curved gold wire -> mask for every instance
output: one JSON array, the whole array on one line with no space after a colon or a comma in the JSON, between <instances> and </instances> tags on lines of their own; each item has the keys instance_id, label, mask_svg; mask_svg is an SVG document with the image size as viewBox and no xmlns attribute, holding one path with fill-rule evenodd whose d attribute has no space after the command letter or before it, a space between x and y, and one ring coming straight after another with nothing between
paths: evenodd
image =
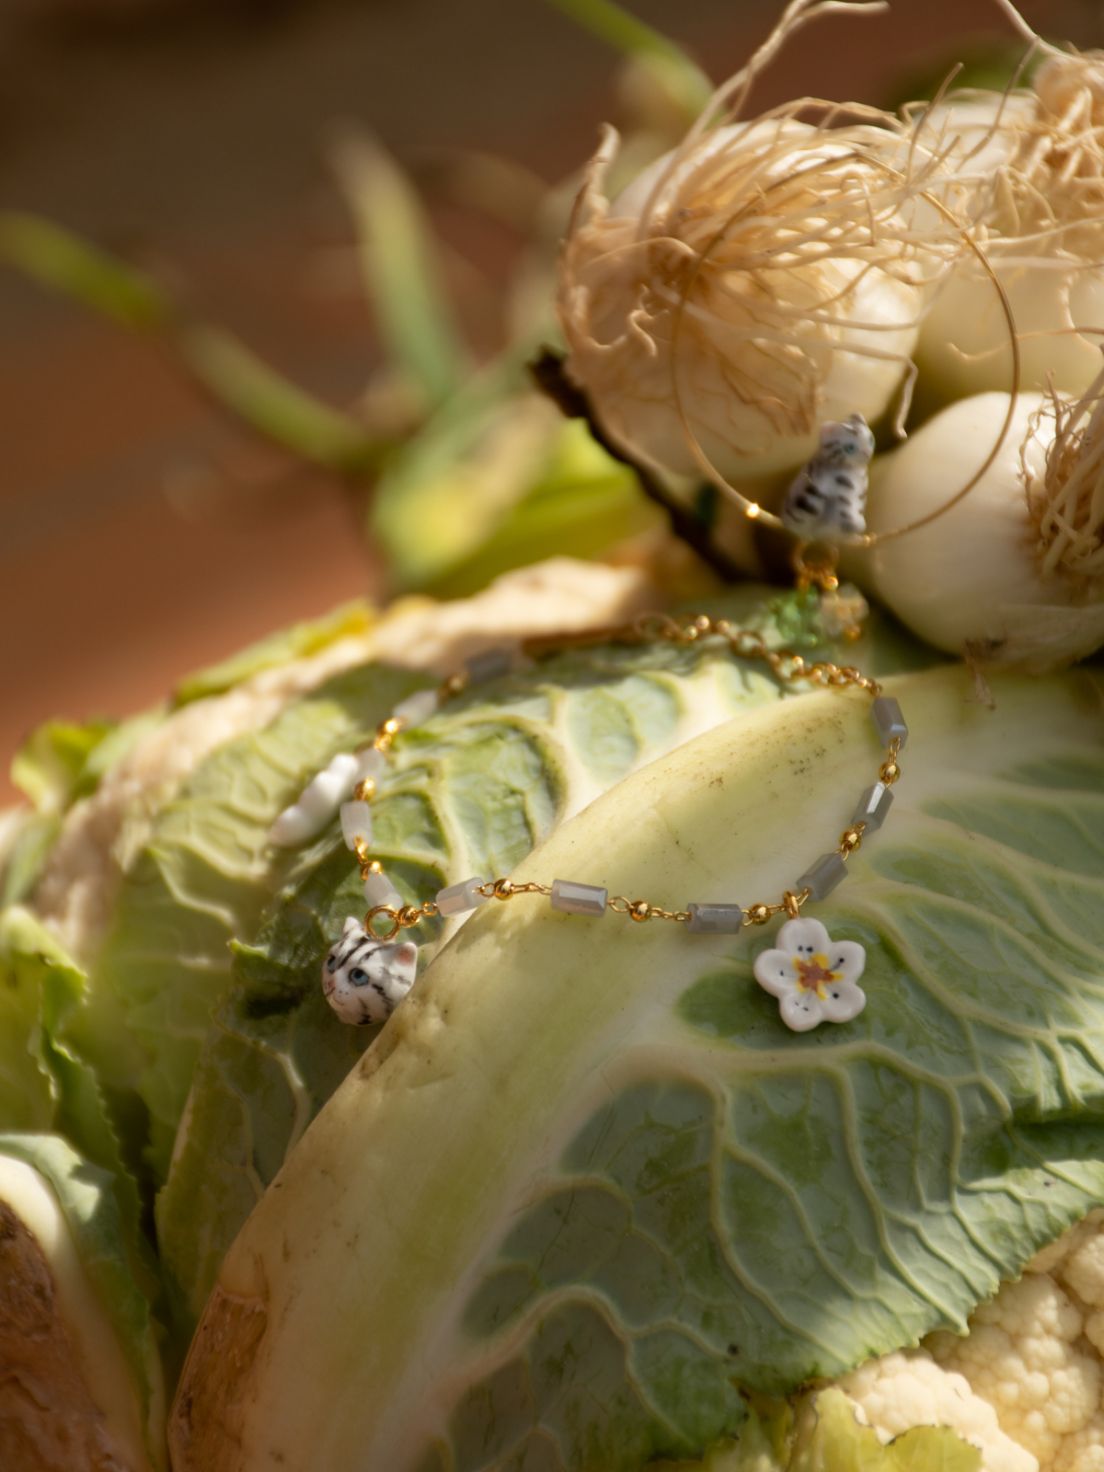
<instances>
[{"instance_id":1,"label":"curved gold wire","mask_svg":"<svg viewBox=\"0 0 1104 1472\"><path fill-rule=\"evenodd\" d=\"M849 539L842 546L868 548L912 532L942 517L972 491L1000 454L1011 428L1021 387L1021 356L1014 314L1008 297L985 252L949 208L927 190L920 190L914 196L925 200L954 227L963 242L975 255L995 290L1008 330L1012 361L1012 381L1008 407L998 436L978 470L950 497L934 510L911 522L882 532ZM704 450L685 413L678 375L678 346L688 298L697 276L715 248L723 239L735 216L730 216L699 256L677 301L672 326L670 363L673 401L691 453L706 476L738 501L747 518L794 536L778 516L743 494L718 470ZM898 182L905 182L905 176L884 162L856 150L852 155L881 169Z\"/></svg>"}]
</instances>

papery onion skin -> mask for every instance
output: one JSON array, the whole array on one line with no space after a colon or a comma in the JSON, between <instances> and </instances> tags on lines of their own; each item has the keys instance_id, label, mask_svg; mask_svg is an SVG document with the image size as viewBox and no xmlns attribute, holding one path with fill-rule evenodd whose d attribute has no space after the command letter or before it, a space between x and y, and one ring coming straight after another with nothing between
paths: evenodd
<instances>
[{"instance_id":1,"label":"papery onion skin","mask_svg":"<svg viewBox=\"0 0 1104 1472\"><path fill-rule=\"evenodd\" d=\"M1025 470L1032 485L1041 484L1051 433L1044 394L1021 394L1005 442L989 469L964 499L926 526L876 545L854 558L857 577L913 631L939 648L983 662L1041 671L1065 666L1104 645L1104 583L1040 573L1041 551L1029 509ZM940 508L955 487L966 483L998 436L1008 409L1008 395L996 391L956 402L925 423L902 447L872 463L867 525L872 534L894 529Z\"/></svg>"},{"instance_id":2,"label":"papery onion skin","mask_svg":"<svg viewBox=\"0 0 1104 1472\"><path fill-rule=\"evenodd\" d=\"M617 137L608 133L580 194L561 262L558 307L568 345L567 372L583 389L602 428L626 453L656 469L698 476L711 473L737 481L790 471L814 453L820 423L858 412L872 422L884 415L905 379L930 281L941 267L910 240L899 205L910 198L911 183L900 181L904 153L896 134L866 125L830 131L780 115L718 129L655 165L610 205L601 190Z\"/></svg>"}]
</instances>

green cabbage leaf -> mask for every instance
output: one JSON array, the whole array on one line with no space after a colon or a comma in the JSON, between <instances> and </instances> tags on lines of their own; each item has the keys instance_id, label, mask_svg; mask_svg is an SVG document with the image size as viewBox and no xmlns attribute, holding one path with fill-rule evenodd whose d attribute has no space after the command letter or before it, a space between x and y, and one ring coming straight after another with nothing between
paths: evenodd
<instances>
[{"instance_id":1,"label":"green cabbage leaf","mask_svg":"<svg viewBox=\"0 0 1104 1472\"><path fill-rule=\"evenodd\" d=\"M14 904L0 911L0 1130L63 1134L90 1162L111 1175L117 1205L137 1251L140 1211L138 1185L124 1163L123 1153L106 1098L92 1069L65 1041L68 1022L86 1000L88 982L85 973L31 911Z\"/></svg>"},{"instance_id":2,"label":"green cabbage leaf","mask_svg":"<svg viewBox=\"0 0 1104 1472\"><path fill-rule=\"evenodd\" d=\"M703 729L777 703L783 692L762 664L736 663L718 647L612 647L601 645L560 655L453 701L423 727L401 739L374 807L376 851L403 892L412 901L466 874L506 874L562 821L631 771ZM357 873L334 823L294 866L253 941L234 943L235 978L203 1045L157 1213L159 1241L182 1332L194 1323L232 1239L295 1143L378 1029L336 1028L318 987L318 962L344 917L364 908ZM224 835L260 855L264 830L228 812L231 768L248 773L251 789L268 781L258 755L308 723L316 766L339 742L307 702L260 738L234 745L191 785L222 804L216 825L208 805L187 816L189 831L206 822L205 850ZM395 695L394 679L384 668L368 667L343 681L341 740L365 740ZM810 644L818 636L806 602L787 598L765 608L759 590L722 599L712 611L760 624L774 637ZM876 620L854 654L864 668L898 668L930 658L888 622ZM190 1047L185 1059L157 1060L156 1080L164 1086L167 1067L180 1068L163 1118L173 1119L195 1054ZM185 886L177 882L166 896L165 927L199 924L180 909ZM160 989L182 988L176 956L158 962ZM178 819L170 812L160 825L155 850L179 863L166 841ZM242 899L232 934L249 937L252 914ZM136 923L121 917L118 943L135 946ZM216 936L202 952L209 980ZM298 739L292 765L303 771L304 748ZM196 843L182 854L194 873ZM220 874L217 881L224 904L229 889ZM149 967L152 945L139 950ZM109 956L119 977L118 949Z\"/></svg>"},{"instance_id":3,"label":"green cabbage leaf","mask_svg":"<svg viewBox=\"0 0 1104 1472\"><path fill-rule=\"evenodd\" d=\"M68 1018L64 1036L72 1048L91 1065L111 1098L132 1169L148 1172L155 1185L164 1181L195 1066L214 1009L230 983L230 942L254 933L263 909L297 860L268 846L267 833L275 816L297 793L314 770L369 730L425 678L409 672L366 667L338 675L288 705L268 726L227 741L205 758L143 825L143 839L122 873L106 935L87 967L88 983L83 1005ZM125 826L117 847L128 848Z\"/></svg>"},{"instance_id":4,"label":"green cabbage leaf","mask_svg":"<svg viewBox=\"0 0 1104 1472\"><path fill-rule=\"evenodd\" d=\"M851 860L849 880L814 911L833 935L865 944L867 1010L852 1023L795 1036L751 977L752 960L774 932L692 938L672 924L565 918L535 899L485 906L456 933L309 1129L229 1250L195 1343L172 1425L178 1472L229 1467L224 1445L256 1466L377 1465L408 1472L633 1472L650 1459L695 1457L746 1423L749 1396L783 1397L941 1327L964 1328L970 1311L1104 1195L1104 706L1099 672L994 681L995 712L980 705L959 666L892 679L912 730L890 820ZM677 908L691 899L771 900L835 840L879 760L864 701L853 690L766 701L631 773L555 830L513 873L518 882L568 876ZM268 938L272 992L313 976L330 927L349 909L340 890L318 920L308 884L289 905L283 939ZM299 1374L303 1344L313 1347L310 1379ZM235 1351L247 1324L249 1355Z\"/></svg>"},{"instance_id":5,"label":"green cabbage leaf","mask_svg":"<svg viewBox=\"0 0 1104 1472\"><path fill-rule=\"evenodd\" d=\"M178 706L198 699L221 694L264 672L317 654L345 638L364 636L376 620L372 607L363 600L353 600L320 617L302 621L267 636L226 659L186 677L174 690L173 703Z\"/></svg>"}]
</instances>

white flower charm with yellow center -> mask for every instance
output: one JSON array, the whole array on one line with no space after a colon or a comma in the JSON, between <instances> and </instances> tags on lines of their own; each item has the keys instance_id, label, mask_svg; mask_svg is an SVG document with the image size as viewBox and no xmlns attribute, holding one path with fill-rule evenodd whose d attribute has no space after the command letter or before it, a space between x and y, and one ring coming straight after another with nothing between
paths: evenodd
<instances>
[{"instance_id":1,"label":"white flower charm with yellow center","mask_svg":"<svg viewBox=\"0 0 1104 1472\"><path fill-rule=\"evenodd\" d=\"M865 966L865 950L857 941L832 941L824 925L817 919L796 918L785 923L778 933L778 947L761 952L755 959L753 969L757 981L768 992L779 998L781 1020L792 1030L802 1032L816 1027L821 1021L846 1022L858 1016L866 1005L866 993L856 984Z\"/></svg>"}]
</instances>

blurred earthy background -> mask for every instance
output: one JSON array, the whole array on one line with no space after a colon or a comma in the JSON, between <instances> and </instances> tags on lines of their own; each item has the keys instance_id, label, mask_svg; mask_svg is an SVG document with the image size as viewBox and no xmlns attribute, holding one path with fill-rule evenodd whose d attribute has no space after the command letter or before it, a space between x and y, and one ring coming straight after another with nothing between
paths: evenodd
<instances>
[{"instance_id":1,"label":"blurred earthy background","mask_svg":"<svg viewBox=\"0 0 1104 1472\"><path fill-rule=\"evenodd\" d=\"M0 444L0 769L31 726L46 717L123 713L161 697L182 674L278 627L359 595L380 596L395 579L362 522L372 435L402 432L426 411L390 373L381 379L382 341L399 331L387 277L412 263L405 211L420 201L439 243L432 275L453 307L456 334L439 347L454 382L500 346L526 310L523 253L539 237L548 256L567 193L547 199L544 187L565 180L590 153L602 119L662 138L687 100L623 54L628 35L600 0L20 0L0 0L0 207L52 220L147 274L155 298L146 302L135 282L90 282L57 242L9 213L9 270L0 263ZM754 103L807 94L893 102L909 79L1008 36L993 0L896 0L890 15L819 22L794 42ZM633 0L633 13L681 43L715 81L734 70L780 12L779 0ZM1040 31L1086 46L1104 44L1104 6L1084 0L1036 0L1022 11ZM256 427L274 416L293 438L321 447L312 458L280 448ZM362 268L382 227L384 260L374 307ZM314 397L298 405L265 377L262 362ZM381 173L367 138L380 140L403 174ZM399 180L399 226L387 240L388 192ZM192 323L216 323L233 338L187 335ZM350 423L374 426L364 445L345 441ZM60 292L27 276L66 276ZM74 299L100 296L100 312Z\"/></svg>"}]
</instances>

